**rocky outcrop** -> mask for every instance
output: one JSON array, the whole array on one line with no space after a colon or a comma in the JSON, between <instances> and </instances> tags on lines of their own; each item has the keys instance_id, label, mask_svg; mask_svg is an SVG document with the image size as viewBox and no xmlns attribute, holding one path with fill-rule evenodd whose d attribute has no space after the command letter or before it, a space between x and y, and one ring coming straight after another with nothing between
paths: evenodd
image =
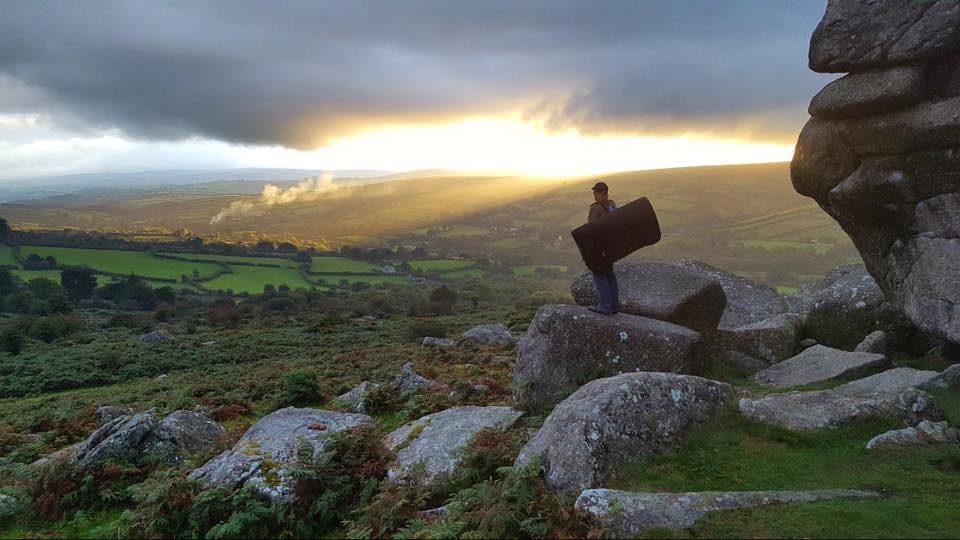
<instances>
[{"instance_id":1,"label":"rocky outcrop","mask_svg":"<svg viewBox=\"0 0 960 540\"><path fill-rule=\"evenodd\" d=\"M719 329L730 330L756 323L787 311L788 307L784 299L773 289L765 285L758 284L746 279L701 262L688 260L682 260L674 264L676 267L696 273L719 282L726 296L726 305L719 323Z\"/></svg>"},{"instance_id":2,"label":"rocky outcrop","mask_svg":"<svg viewBox=\"0 0 960 540\"><path fill-rule=\"evenodd\" d=\"M367 400L370 393L380 386L369 381L364 381L359 384L349 391L337 397L337 400L343 403L350 411L358 413L366 413Z\"/></svg>"},{"instance_id":3,"label":"rocky outcrop","mask_svg":"<svg viewBox=\"0 0 960 540\"><path fill-rule=\"evenodd\" d=\"M705 366L701 335L693 330L670 323L623 313L610 317L594 313L583 307L564 305L545 305L538 311L518 348L518 358L513 372L514 400L518 407L525 410L553 405L590 380L629 372L648 371L683 373L701 373Z\"/></svg>"},{"instance_id":4,"label":"rocky outcrop","mask_svg":"<svg viewBox=\"0 0 960 540\"><path fill-rule=\"evenodd\" d=\"M940 420L944 413L925 392L911 388L899 393L885 393L866 396L849 396L830 390L777 394L754 400L745 398L741 399L739 405L741 414L757 422L779 426L789 430L798 431L839 427L852 422L893 418L899 418L907 424L914 424L925 419Z\"/></svg>"},{"instance_id":5,"label":"rocky outcrop","mask_svg":"<svg viewBox=\"0 0 960 540\"><path fill-rule=\"evenodd\" d=\"M799 193L814 198L853 239L869 271L892 304L902 311L919 328L952 343L960 343L960 287L956 286L960 264L960 46L960 4L955 0L856 2L831 0L810 44L810 67L816 71L851 73L827 86L810 104L811 119L801 133L791 167L792 182ZM846 349L854 346L828 341L819 341ZM898 336L887 330L888 338L896 344Z\"/></svg>"},{"instance_id":6,"label":"rocky outcrop","mask_svg":"<svg viewBox=\"0 0 960 540\"><path fill-rule=\"evenodd\" d=\"M192 411L179 410L158 421L156 411L152 409L141 413L120 415L107 422L83 441L73 446L62 449L54 454L37 462L41 466L53 459L63 459L73 461L86 470L93 470L109 460L117 457L128 458L153 453L162 453L176 464L182 458L214 447L226 436L226 432L219 424L200 414Z\"/></svg>"},{"instance_id":7,"label":"rocky outcrop","mask_svg":"<svg viewBox=\"0 0 960 540\"><path fill-rule=\"evenodd\" d=\"M717 329L727 303L726 296L719 282L706 274L663 263L621 263L614 267L620 291L620 312L665 321L692 329L703 334L708 334ZM571 292L576 303L582 306L593 306L599 302L599 296L590 272L584 272L577 276L571 287Z\"/></svg>"},{"instance_id":8,"label":"rocky outcrop","mask_svg":"<svg viewBox=\"0 0 960 540\"><path fill-rule=\"evenodd\" d=\"M409 362L402 365L400 374L390 383L401 395L408 394L424 389L432 388L440 384L435 381L426 378L416 373L413 369L413 364Z\"/></svg>"},{"instance_id":9,"label":"rocky outcrop","mask_svg":"<svg viewBox=\"0 0 960 540\"><path fill-rule=\"evenodd\" d=\"M131 407L105 405L97 408L96 414L100 421L100 422L104 424L123 416L128 416L134 414L135 410Z\"/></svg>"},{"instance_id":10,"label":"rocky outcrop","mask_svg":"<svg viewBox=\"0 0 960 540\"><path fill-rule=\"evenodd\" d=\"M538 431L522 450L516 461L515 466L524 466L541 457L548 488L559 490L581 490L598 485L620 466L642 456L661 452L677 444L692 426L711 418L734 393L730 385L697 377L664 373L629 373L617 376L595 380L583 386L555 408Z\"/></svg>"},{"instance_id":11,"label":"rocky outcrop","mask_svg":"<svg viewBox=\"0 0 960 540\"><path fill-rule=\"evenodd\" d=\"M264 495L274 500L290 500L293 482L290 472L291 466L296 463L301 445L309 445L313 450L314 457L320 457L330 444L335 434L373 422L371 418L365 415L335 412L314 409L287 407L267 415L251 427L234 446L190 473L189 478L216 487L238 488L248 484Z\"/></svg>"},{"instance_id":12,"label":"rocky outcrop","mask_svg":"<svg viewBox=\"0 0 960 540\"><path fill-rule=\"evenodd\" d=\"M918 447L942 444L960 446L960 431L950 427L946 421L934 422L925 420L915 426L886 432L871 439L866 445L866 449L881 449Z\"/></svg>"},{"instance_id":13,"label":"rocky outcrop","mask_svg":"<svg viewBox=\"0 0 960 540\"><path fill-rule=\"evenodd\" d=\"M506 326L502 324L487 324L477 326L466 331L463 335L463 339L480 345L504 347L511 347L516 345L517 340Z\"/></svg>"},{"instance_id":14,"label":"rocky outcrop","mask_svg":"<svg viewBox=\"0 0 960 540\"><path fill-rule=\"evenodd\" d=\"M803 334L825 345L847 350L854 349L863 337L875 331L882 331L896 344L904 344L912 337L913 326L902 314L897 307L890 303L874 279L861 264L841 266L833 270L817 283L802 287L788 300L792 310L800 315L803 321Z\"/></svg>"},{"instance_id":15,"label":"rocky outcrop","mask_svg":"<svg viewBox=\"0 0 960 540\"><path fill-rule=\"evenodd\" d=\"M412 470L423 467L423 476L416 479L423 482L430 482L439 475L453 473L463 460L462 451L482 429L509 429L523 413L510 408L499 406L487 407L463 406L428 415L405 425L388 435L388 447L397 453L396 463L388 470L388 478L395 481L407 479Z\"/></svg>"},{"instance_id":16,"label":"rocky outcrop","mask_svg":"<svg viewBox=\"0 0 960 540\"><path fill-rule=\"evenodd\" d=\"M848 352L819 345L814 345L794 357L756 373L750 380L763 385L774 388L786 388L841 379L851 379L861 377L880 370L888 366L889 362L884 355Z\"/></svg>"},{"instance_id":17,"label":"rocky outcrop","mask_svg":"<svg viewBox=\"0 0 960 540\"><path fill-rule=\"evenodd\" d=\"M677 531L692 527L699 519L709 512L729 511L770 505L809 502L836 499L860 499L875 498L880 495L872 492L851 490L724 492L656 493L640 493L603 489L590 489L582 492L575 503L576 509L590 513L618 537L635 537L652 528L670 529Z\"/></svg>"}]
</instances>

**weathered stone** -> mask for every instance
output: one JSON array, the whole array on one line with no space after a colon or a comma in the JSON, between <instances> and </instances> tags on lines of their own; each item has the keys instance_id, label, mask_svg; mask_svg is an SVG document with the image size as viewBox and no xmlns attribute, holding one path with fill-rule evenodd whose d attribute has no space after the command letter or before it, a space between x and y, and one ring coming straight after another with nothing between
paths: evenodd
<instances>
[{"instance_id":1,"label":"weathered stone","mask_svg":"<svg viewBox=\"0 0 960 540\"><path fill-rule=\"evenodd\" d=\"M801 130L790 167L792 184L797 192L818 201L825 200L829 192L856 170L860 163L860 159L843 136L838 124L817 119L812 117Z\"/></svg>"},{"instance_id":2,"label":"weathered stone","mask_svg":"<svg viewBox=\"0 0 960 540\"><path fill-rule=\"evenodd\" d=\"M635 537L652 528L679 530L690 528L702 517L709 512L729 511L778 504L800 503L836 499L860 499L875 498L880 495L869 491L847 490L726 492L650 493L640 493L603 489L589 489L582 492L575 503L575 509L588 512L597 517L605 527L611 529L617 537Z\"/></svg>"},{"instance_id":3,"label":"weathered stone","mask_svg":"<svg viewBox=\"0 0 960 540\"><path fill-rule=\"evenodd\" d=\"M960 388L960 364L953 364L935 377L923 384L920 388L927 389Z\"/></svg>"},{"instance_id":4,"label":"weathered stone","mask_svg":"<svg viewBox=\"0 0 960 540\"><path fill-rule=\"evenodd\" d=\"M849 118L888 113L914 104L922 99L925 86L925 73L921 66L898 66L887 69L881 69L849 74L829 84L816 95L811 102L809 109L811 115L820 118L830 119Z\"/></svg>"},{"instance_id":5,"label":"weathered stone","mask_svg":"<svg viewBox=\"0 0 960 540\"><path fill-rule=\"evenodd\" d=\"M700 333L666 322L622 313L611 317L594 313L583 307L564 305L545 305L538 311L518 349L518 359L513 372L515 404L525 410L555 404L581 385L593 379L627 372L650 371L685 373L701 373L705 366Z\"/></svg>"},{"instance_id":6,"label":"weathered stone","mask_svg":"<svg viewBox=\"0 0 960 540\"><path fill-rule=\"evenodd\" d=\"M73 457L83 468L87 469L100 465L111 458L125 456L138 451L147 436L154 428L156 424L156 412L152 409L145 412L130 416L121 416L106 424L92 434L84 441L74 447L72 453Z\"/></svg>"},{"instance_id":7,"label":"weathered stone","mask_svg":"<svg viewBox=\"0 0 960 540\"><path fill-rule=\"evenodd\" d=\"M784 313L739 328L727 330L721 330L718 336L718 342L724 348L740 352L749 356L763 360L768 365L777 363L793 356L796 351L797 338L801 323L800 317L796 314Z\"/></svg>"},{"instance_id":8,"label":"weathered stone","mask_svg":"<svg viewBox=\"0 0 960 540\"><path fill-rule=\"evenodd\" d=\"M757 422L778 426L794 431L833 428L853 422L891 418L899 418L909 425L925 419L940 420L944 413L925 392L911 388L897 394L874 394L868 397L844 395L832 390L805 392L793 392L772 395L755 400L745 398L740 400L739 406L741 414Z\"/></svg>"},{"instance_id":9,"label":"weathered stone","mask_svg":"<svg viewBox=\"0 0 960 540\"><path fill-rule=\"evenodd\" d=\"M352 412L361 413L366 412L366 403L369 393L380 386L369 381L363 381L348 392L337 397L337 399L345 404Z\"/></svg>"},{"instance_id":10,"label":"weathered stone","mask_svg":"<svg viewBox=\"0 0 960 540\"><path fill-rule=\"evenodd\" d=\"M812 338L806 338L799 341L798 346L802 349L806 349L818 344L816 340Z\"/></svg>"},{"instance_id":11,"label":"weathered stone","mask_svg":"<svg viewBox=\"0 0 960 540\"><path fill-rule=\"evenodd\" d=\"M730 385L693 376L644 372L625 374L593 381L585 385L557 406L544 422L543 426L522 450L516 461L515 466L525 466L541 455L546 473L545 478L549 488L559 490L580 490L600 484L620 466L645 455L659 453L677 444L692 426L713 416L734 393Z\"/></svg>"},{"instance_id":12,"label":"weathered stone","mask_svg":"<svg viewBox=\"0 0 960 540\"><path fill-rule=\"evenodd\" d=\"M147 451L167 447L178 455L193 454L215 447L217 443L226 437L227 431L217 423L209 418L196 412L184 410L178 410L166 416L147 437L144 444Z\"/></svg>"},{"instance_id":13,"label":"weathered stone","mask_svg":"<svg viewBox=\"0 0 960 540\"><path fill-rule=\"evenodd\" d=\"M426 347L430 347L447 348L453 347L457 344L453 339L447 338L428 337L424 337L422 342L422 346Z\"/></svg>"},{"instance_id":14,"label":"weathered stone","mask_svg":"<svg viewBox=\"0 0 960 540\"><path fill-rule=\"evenodd\" d=\"M726 296L718 281L701 272L691 271L672 265L657 263L623 263L614 266L619 288L619 312L665 321L692 329L703 334L708 334L716 330L726 305ZM583 306L593 306L599 302L599 296L589 271L577 276L571 287L571 292L576 303Z\"/></svg>"},{"instance_id":15,"label":"weathered stone","mask_svg":"<svg viewBox=\"0 0 960 540\"><path fill-rule=\"evenodd\" d=\"M719 329L733 329L760 321L787 311L787 306L783 298L773 289L765 285L755 283L739 276L734 275L702 262L687 260L680 260L674 266L704 275L719 282L726 296L727 303L719 324Z\"/></svg>"},{"instance_id":16,"label":"weathered stone","mask_svg":"<svg viewBox=\"0 0 960 540\"><path fill-rule=\"evenodd\" d=\"M400 394L405 394L417 391L421 389L431 388L439 384L418 374L414 371L412 363L409 362L402 365L400 374L390 383L397 389Z\"/></svg>"},{"instance_id":17,"label":"weathered stone","mask_svg":"<svg viewBox=\"0 0 960 540\"><path fill-rule=\"evenodd\" d=\"M888 257L893 263L890 275L897 287L893 297L902 307L905 314L921 329L934 334L954 344L960 344L960 287L956 286L958 278L957 270L960 266L960 238L937 238L915 237L901 250L894 249ZM957 219L960 228L960 212L956 212L953 219ZM917 213L923 211L918 204ZM954 234L948 231L940 234Z\"/></svg>"},{"instance_id":18,"label":"weathered stone","mask_svg":"<svg viewBox=\"0 0 960 540\"><path fill-rule=\"evenodd\" d=\"M903 367L888 370L860 379L849 382L834 388L835 392L849 396L860 396L867 397L874 394L883 393L889 394L898 393L910 388L919 387L938 376L938 372L912 369Z\"/></svg>"},{"instance_id":19,"label":"weathered stone","mask_svg":"<svg viewBox=\"0 0 960 540\"><path fill-rule=\"evenodd\" d=\"M793 296L792 303L804 318L803 329L804 334L827 346L850 350L857 345L860 338L877 330L883 330L890 341L897 344L909 341L913 331L912 325L892 303L888 302L885 296L862 264L840 266L829 273L818 283L802 287Z\"/></svg>"},{"instance_id":20,"label":"weathered stone","mask_svg":"<svg viewBox=\"0 0 960 540\"><path fill-rule=\"evenodd\" d=\"M820 72L835 72L858 71L879 67L922 62L957 52L960 47L960 4L955 0L887 0L871 2L853 2L842 0L830 0L823 18L815 30L810 44L809 63L810 69Z\"/></svg>"},{"instance_id":21,"label":"weathered stone","mask_svg":"<svg viewBox=\"0 0 960 540\"><path fill-rule=\"evenodd\" d=\"M726 367L740 374L747 375L752 375L768 367L770 363L757 359L734 350L727 350L722 353L721 360Z\"/></svg>"},{"instance_id":22,"label":"weathered stone","mask_svg":"<svg viewBox=\"0 0 960 540\"><path fill-rule=\"evenodd\" d=\"M854 348L854 352L865 352L877 354L887 354L887 340L885 332L878 330L868 335Z\"/></svg>"},{"instance_id":23,"label":"weathered stone","mask_svg":"<svg viewBox=\"0 0 960 540\"><path fill-rule=\"evenodd\" d=\"M138 339L141 343L149 344L170 341L174 339L173 335L164 329L158 329L156 331L141 335Z\"/></svg>"},{"instance_id":24,"label":"weathered stone","mask_svg":"<svg viewBox=\"0 0 960 540\"><path fill-rule=\"evenodd\" d=\"M866 445L866 449L875 449L916 447L945 444L960 446L960 431L950 427L946 421L936 422L925 420L915 426L889 431L874 437Z\"/></svg>"},{"instance_id":25,"label":"weathered stone","mask_svg":"<svg viewBox=\"0 0 960 540\"><path fill-rule=\"evenodd\" d=\"M919 150L934 148L954 148L960 146L960 97L949 97L935 101L928 101L884 115L870 116L840 123L841 134L849 143L851 148L859 155L899 154Z\"/></svg>"},{"instance_id":26,"label":"weathered stone","mask_svg":"<svg viewBox=\"0 0 960 540\"><path fill-rule=\"evenodd\" d=\"M392 480L403 480L419 466L424 466L424 476L417 480L429 482L439 475L453 473L463 460L462 451L482 429L507 430L513 425L522 413L508 407L497 406L487 407L466 406L454 408L428 415L405 425L388 435L388 448L397 452L397 462L388 470L388 478Z\"/></svg>"},{"instance_id":27,"label":"weathered stone","mask_svg":"<svg viewBox=\"0 0 960 540\"><path fill-rule=\"evenodd\" d=\"M105 405L97 408L96 414L100 421L100 422L104 424L123 416L128 416L135 413L134 409L131 407Z\"/></svg>"},{"instance_id":28,"label":"weathered stone","mask_svg":"<svg viewBox=\"0 0 960 540\"><path fill-rule=\"evenodd\" d=\"M274 500L290 500L292 496L292 479L289 473L291 466L296 463L301 445L312 446L314 457L320 457L337 433L374 422L370 417L358 414L342 413L314 409L288 407L269 414L248 429L232 449L226 451L190 473L189 478L216 487L238 488L246 484L254 486L256 490Z\"/></svg>"},{"instance_id":29,"label":"weathered stone","mask_svg":"<svg viewBox=\"0 0 960 540\"><path fill-rule=\"evenodd\" d=\"M467 340L481 345L505 347L510 347L516 345L517 340L505 325L501 324L488 324L477 326L463 333L463 338Z\"/></svg>"},{"instance_id":30,"label":"weathered stone","mask_svg":"<svg viewBox=\"0 0 960 540\"><path fill-rule=\"evenodd\" d=\"M750 380L769 387L776 388L786 388L841 379L851 379L861 377L880 370L888 366L889 362L885 356L871 353L852 353L820 345L816 345L791 358L756 373Z\"/></svg>"}]
</instances>

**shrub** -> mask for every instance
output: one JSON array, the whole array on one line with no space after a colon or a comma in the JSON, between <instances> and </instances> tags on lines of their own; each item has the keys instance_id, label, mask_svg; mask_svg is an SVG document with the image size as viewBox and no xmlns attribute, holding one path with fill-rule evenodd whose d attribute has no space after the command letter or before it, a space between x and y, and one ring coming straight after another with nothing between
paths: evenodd
<instances>
[{"instance_id":1,"label":"shrub","mask_svg":"<svg viewBox=\"0 0 960 540\"><path fill-rule=\"evenodd\" d=\"M22 350L26 342L26 338L22 330L15 327L8 327L0 331L0 351L12 354L13 355L18 355Z\"/></svg>"},{"instance_id":2,"label":"shrub","mask_svg":"<svg viewBox=\"0 0 960 540\"><path fill-rule=\"evenodd\" d=\"M317 374L314 371L304 370L287 373L284 377L283 382L283 393L282 398L284 403L290 405L300 405L313 402L322 401L322 396L317 378Z\"/></svg>"},{"instance_id":3,"label":"shrub","mask_svg":"<svg viewBox=\"0 0 960 540\"><path fill-rule=\"evenodd\" d=\"M209 323L213 326L231 327L236 327L240 320L240 313L234 301L229 299L218 299L209 305L207 312Z\"/></svg>"},{"instance_id":4,"label":"shrub","mask_svg":"<svg viewBox=\"0 0 960 540\"><path fill-rule=\"evenodd\" d=\"M35 338L48 343L73 334L83 329L85 325L82 320L72 315L58 314L53 314L36 320L30 330L30 335Z\"/></svg>"},{"instance_id":5,"label":"shrub","mask_svg":"<svg viewBox=\"0 0 960 540\"><path fill-rule=\"evenodd\" d=\"M425 337L445 337L448 331L447 326L439 321L428 319L420 319L409 324L407 331L407 336L409 340L414 342L421 341Z\"/></svg>"}]
</instances>

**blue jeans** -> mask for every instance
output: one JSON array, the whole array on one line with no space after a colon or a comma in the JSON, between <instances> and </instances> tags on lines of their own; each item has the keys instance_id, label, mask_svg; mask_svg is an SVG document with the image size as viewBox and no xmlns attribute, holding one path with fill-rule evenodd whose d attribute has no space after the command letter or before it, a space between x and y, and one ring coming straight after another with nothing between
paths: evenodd
<instances>
[{"instance_id":1,"label":"blue jeans","mask_svg":"<svg viewBox=\"0 0 960 540\"><path fill-rule=\"evenodd\" d=\"M619 307L619 292L617 280L614 271L610 270L605 272L592 272L594 281L599 293L600 301L597 307L602 311L610 313L614 313L618 311Z\"/></svg>"}]
</instances>

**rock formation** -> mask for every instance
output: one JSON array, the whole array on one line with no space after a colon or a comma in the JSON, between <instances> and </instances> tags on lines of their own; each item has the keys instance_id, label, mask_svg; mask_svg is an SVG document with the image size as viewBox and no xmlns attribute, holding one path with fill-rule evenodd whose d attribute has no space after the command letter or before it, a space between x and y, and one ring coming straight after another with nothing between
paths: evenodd
<instances>
[{"instance_id":1,"label":"rock formation","mask_svg":"<svg viewBox=\"0 0 960 540\"><path fill-rule=\"evenodd\" d=\"M811 118L800 135L790 170L796 192L813 198L850 235L881 290L921 329L953 343L960 343L960 221L960 3L956 0L857 2L829 0L824 17L811 39L809 62L812 70L827 73L850 73L823 88L810 105Z\"/></svg>"}]
</instances>

